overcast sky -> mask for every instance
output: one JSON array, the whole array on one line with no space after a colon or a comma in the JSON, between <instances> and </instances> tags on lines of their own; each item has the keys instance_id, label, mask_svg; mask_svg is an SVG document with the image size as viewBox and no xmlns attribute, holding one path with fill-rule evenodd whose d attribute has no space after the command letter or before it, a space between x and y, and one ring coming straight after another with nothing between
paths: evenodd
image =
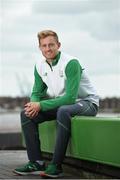
<instances>
[{"instance_id":1,"label":"overcast sky","mask_svg":"<svg viewBox=\"0 0 120 180\"><path fill-rule=\"evenodd\" d=\"M51 29L57 32L59 36L59 39L62 44L61 50L62 50L72 55L80 58L91 77L91 80L96 88L101 98L115 96L120 97L120 26L120 0L56 0L52 1L40 0L0 0L0 96L17 96L24 95L31 91L34 78L33 75L33 69L36 59L40 59L40 53L38 47L37 32L46 29Z\"/></svg>"}]
</instances>

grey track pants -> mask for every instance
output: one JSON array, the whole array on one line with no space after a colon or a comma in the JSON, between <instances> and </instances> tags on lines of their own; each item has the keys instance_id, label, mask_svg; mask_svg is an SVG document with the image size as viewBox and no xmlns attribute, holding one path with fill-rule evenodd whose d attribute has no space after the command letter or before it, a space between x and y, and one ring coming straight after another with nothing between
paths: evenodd
<instances>
[{"instance_id":1,"label":"grey track pants","mask_svg":"<svg viewBox=\"0 0 120 180\"><path fill-rule=\"evenodd\" d=\"M81 115L88 116L95 116L97 113L97 108L95 105L88 101L84 101L82 100L77 103L72 105L64 105L56 109L54 109L47 111L42 112L41 110L38 116L33 119L29 119L25 114L23 110L21 113L21 123L25 139L28 157L29 160L31 161L42 160L42 156L38 131L38 124L43 122L45 121L57 119L57 134L55 148L52 160L53 163L57 164L61 164L63 161L66 151L70 135L71 129L71 117L76 116L74 115L83 116Z\"/></svg>"}]
</instances>

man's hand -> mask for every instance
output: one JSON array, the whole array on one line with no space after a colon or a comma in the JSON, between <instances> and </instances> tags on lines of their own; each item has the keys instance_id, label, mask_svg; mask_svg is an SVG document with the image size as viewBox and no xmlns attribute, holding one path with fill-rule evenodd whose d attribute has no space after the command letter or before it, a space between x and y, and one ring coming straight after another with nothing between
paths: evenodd
<instances>
[{"instance_id":1,"label":"man's hand","mask_svg":"<svg viewBox=\"0 0 120 180\"><path fill-rule=\"evenodd\" d=\"M40 104L37 102L30 102L26 104L25 103L25 108L24 108L26 116L30 118L33 118L37 116L39 111L40 111Z\"/></svg>"}]
</instances>

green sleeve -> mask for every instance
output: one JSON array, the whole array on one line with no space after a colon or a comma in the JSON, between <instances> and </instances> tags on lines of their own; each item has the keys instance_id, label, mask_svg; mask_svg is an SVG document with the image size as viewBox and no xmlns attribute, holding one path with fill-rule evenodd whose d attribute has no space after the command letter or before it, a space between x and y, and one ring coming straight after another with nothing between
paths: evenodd
<instances>
[{"instance_id":1,"label":"green sleeve","mask_svg":"<svg viewBox=\"0 0 120 180\"><path fill-rule=\"evenodd\" d=\"M79 60L72 59L74 60L72 60L68 63L66 67L65 72L67 78L65 84L65 94L62 96L60 96L54 99L52 99L40 101L40 105L42 110L44 111L58 107L62 106L63 105L67 105L75 103L75 101L78 95L79 86L81 77L82 69L78 61Z\"/></svg>"},{"instance_id":2,"label":"green sleeve","mask_svg":"<svg viewBox=\"0 0 120 180\"><path fill-rule=\"evenodd\" d=\"M47 86L46 85L42 80L42 79L38 73L35 65L34 72L34 83L31 95L30 101L35 102L40 102L40 100L42 100L46 95Z\"/></svg>"}]
</instances>

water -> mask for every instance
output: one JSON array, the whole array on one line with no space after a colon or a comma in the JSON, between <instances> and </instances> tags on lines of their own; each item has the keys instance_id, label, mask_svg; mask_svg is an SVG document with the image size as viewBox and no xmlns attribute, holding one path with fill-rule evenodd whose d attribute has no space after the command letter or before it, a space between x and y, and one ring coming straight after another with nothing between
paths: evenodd
<instances>
[{"instance_id":1,"label":"water","mask_svg":"<svg viewBox=\"0 0 120 180\"><path fill-rule=\"evenodd\" d=\"M10 113L4 113L0 114L0 133L9 132L19 132L21 131L20 118L20 113L18 112L12 113L12 112Z\"/></svg>"},{"instance_id":2,"label":"water","mask_svg":"<svg viewBox=\"0 0 120 180\"><path fill-rule=\"evenodd\" d=\"M9 112L5 113L1 113L0 116L0 133L9 132L19 132L21 131L20 118L20 112L13 112L15 113L11 112L7 113ZM108 113L100 113L96 116L99 117L119 117L120 119L120 114L116 114L118 113L115 114L111 113L112 114Z\"/></svg>"}]
</instances>

